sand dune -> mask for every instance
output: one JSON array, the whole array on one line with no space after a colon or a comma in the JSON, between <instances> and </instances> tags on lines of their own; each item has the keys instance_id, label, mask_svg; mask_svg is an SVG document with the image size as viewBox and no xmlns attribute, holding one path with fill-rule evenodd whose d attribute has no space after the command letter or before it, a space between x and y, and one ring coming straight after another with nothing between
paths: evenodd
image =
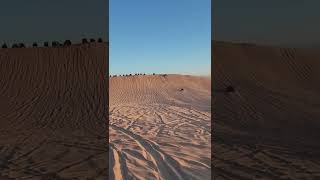
<instances>
[{"instance_id":1,"label":"sand dune","mask_svg":"<svg viewBox=\"0 0 320 180\"><path fill-rule=\"evenodd\" d=\"M169 75L165 76L157 75L147 75L145 76L113 77L109 79L110 83L109 138L109 168L110 179L171 179L175 180L182 179L210 179L211 171L210 163L211 137L211 114L210 109L211 103L210 99L211 87L209 78L191 76L175 75Z\"/></svg>"},{"instance_id":2,"label":"sand dune","mask_svg":"<svg viewBox=\"0 0 320 180\"><path fill-rule=\"evenodd\" d=\"M69 47L45 48L0 49L0 172L0 178L23 179L106 179L107 175L107 156L108 150L106 138L107 80L105 74L107 66L108 49L106 44L92 44L85 45L73 45Z\"/></svg>"},{"instance_id":3,"label":"sand dune","mask_svg":"<svg viewBox=\"0 0 320 180\"><path fill-rule=\"evenodd\" d=\"M260 46L245 44L236 44L220 42L214 42L213 47L213 122L214 131L213 138L213 179L320 179L320 147L319 143L320 133L320 108L320 79L319 75L320 63L320 52L315 49L301 49ZM229 85L235 86L235 93L225 93L224 88Z\"/></svg>"}]
</instances>

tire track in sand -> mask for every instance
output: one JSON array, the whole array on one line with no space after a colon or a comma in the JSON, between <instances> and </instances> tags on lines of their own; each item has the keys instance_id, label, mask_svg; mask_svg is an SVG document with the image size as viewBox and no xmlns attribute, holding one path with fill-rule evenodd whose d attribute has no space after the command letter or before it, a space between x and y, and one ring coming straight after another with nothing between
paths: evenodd
<instances>
[{"instance_id":1,"label":"tire track in sand","mask_svg":"<svg viewBox=\"0 0 320 180\"><path fill-rule=\"evenodd\" d=\"M120 127L110 124L109 127L113 129L121 132L136 142L139 146L144 152L152 161L156 166L156 167L161 179L166 179L185 180L190 178L179 168L179 163L177 162L172 158L160 150L156 145L140 136Z\"/></svg>"},{"instance_id":2,"label":"tire track in sand","mask_svg":"<svg viewBox=\"0 0 320 180\"><path fill-rule=\"evenodd\" d=\"M111 179L122 180L129 179L129 172L127 167L125 161L124 157L123 157L121 152L116 148L114 144L110 143L109 144L109 166L110 166L109 171L109 178Z\"/></svg>"}]
</instances>

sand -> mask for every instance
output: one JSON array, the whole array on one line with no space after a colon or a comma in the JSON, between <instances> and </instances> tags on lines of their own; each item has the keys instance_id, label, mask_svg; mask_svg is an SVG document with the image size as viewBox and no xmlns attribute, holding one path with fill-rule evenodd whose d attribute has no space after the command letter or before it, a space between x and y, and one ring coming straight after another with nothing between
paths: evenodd
<instances>
[{"instance_id":1,"label":"sand","mask_svg":"<svg viewBox=\"0 0 320 180\"><path fill-rule=\"evenodd\" d=\"M211 179L211 105L211 87L210 78L202 77L179 75L175 75L171 74L166 76L154 75L123 77L113 77L109 79L110 83L109 138L109 179L170 179L175 180L184 179Z\"/></svg>"},{"instance_id":2,"label":"sand","mask_svg":"<svg viewBox=\"0 0 320 180\"><path fill-rule=\"evenodd\" d=\"M320 52L316 49L303 49L285 48L244 44L236 44L221 42L213 42L213 50L213 124L213 179L231 179L320 179L320 146L319 142L320 136L320 108L320 78L319 74L320 64ZM225 93L224 88L229 85L235 86L235 93Z\"/></svg>"},{"instance_id":3,"label":"sand","mask_svg":"<svg viewBox=\"0 0 320 180\"><path fill-rule=\"evenodd\" d=\"M0 49L0 175L0 179L106 179L108 170L108 155L106 124L107 120L107 78L106 71L107 67L108 49L107 45L91 43L87 45L73 45L69 47L49 48L42 48Z\"/></svg>"}]
</instances>

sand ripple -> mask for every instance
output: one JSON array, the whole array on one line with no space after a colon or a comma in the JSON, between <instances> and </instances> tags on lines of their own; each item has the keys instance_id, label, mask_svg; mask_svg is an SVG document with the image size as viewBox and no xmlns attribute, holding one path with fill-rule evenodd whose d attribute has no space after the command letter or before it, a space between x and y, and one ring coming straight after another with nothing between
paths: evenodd
<instances>
[{"instance_id":1,"label":"sand ripple","mask_svg":"<svg viewBox=\"0 0 320 180\"><path fill-rule=\"evenodd\" d=\"M109 172L111 179L173 179L177 180L194 179L210 179L211 173L211 152L211 115L209 111L201 110L201 108L192 107L192 104L181 103L183 104L175 103L162 99L158 99L157 95L153 95L152 101L141 103L135 101L135 98L127 103L111 103L109 114L109 145L110 143L109 163L110 167ZM125 91L136 91L130 89ZM143 93L138 95L143 97Z\"/></svg>"}]
</instances>

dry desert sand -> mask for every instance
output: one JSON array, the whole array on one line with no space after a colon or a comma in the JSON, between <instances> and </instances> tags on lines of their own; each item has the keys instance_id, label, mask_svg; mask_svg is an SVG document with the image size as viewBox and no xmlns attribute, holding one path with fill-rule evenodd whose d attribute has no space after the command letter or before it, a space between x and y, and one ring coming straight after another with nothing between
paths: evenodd
<instances>
[{"instance_id":1,"label":"dry desert sand","mask_svg":"<svg viewBox=\"0 0 320 180\"><path fill-rule=\"evenodd\" d=\"M86 45L74 45L67 47L50 47L7 49L0 49L0 175L0 179L50 179L54 180L65 179L107 179L108 167L108 155L106 124L107 120L107 77L106 72L108 59L108 46L104 43L91 43Z\"/></svg>"},{"instance_id":2,"label":"dry desert sand","mask_svg":"<svg viewBox=\"0 0 320 180\"><path fill-rule=\"evenodd\" d=\"M164 180L211 179L211 88L210 78L193 76L171 74L166 76L158 75L154 75L119 77L113 77L109 79L109 93L110 91L109 101L110 105L109 114L109 179L162 179Z\"/></svg>"},{"instance_id":3,"label":"dry desert sand","mask_svg":"<svg viewBox=\"0 0 320 180\"><path fill-rule=\"evenodd\" d=\"M237 44L222 42L213 42L212 48L213 78L213 141L212 145L213 151L213 172L212 177L217 180L268 179L320 179L320 78L319 74L320 66L320 51L316 49L302 49L261 46L246 44ZM235 92L226 93L224 88L230 85L235 88Z\"/></svg>"}]
</instances>

